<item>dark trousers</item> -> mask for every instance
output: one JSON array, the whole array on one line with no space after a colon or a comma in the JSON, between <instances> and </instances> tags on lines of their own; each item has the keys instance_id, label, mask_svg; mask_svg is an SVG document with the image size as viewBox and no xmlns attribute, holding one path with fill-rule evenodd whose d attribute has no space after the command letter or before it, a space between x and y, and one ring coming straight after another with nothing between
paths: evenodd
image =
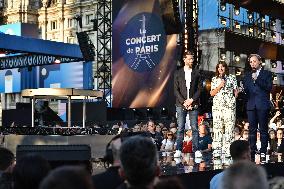
<instances>
[{"instance_id":1,"label":"dark trousers","mask_svg":"<svg viewBox=\"0 0 284 189\"><path fill-rule=\"evenodd\" d=\"M256 143L257 129L259 125L260 136L261 146L260 153L266 153L268 144L268 121L269 109L263 110L255 109L253 110L249 110L247 111L249 126L249 140L252 158L254 159L255 152L257 151Z\"/></svg>"}]
</instances>

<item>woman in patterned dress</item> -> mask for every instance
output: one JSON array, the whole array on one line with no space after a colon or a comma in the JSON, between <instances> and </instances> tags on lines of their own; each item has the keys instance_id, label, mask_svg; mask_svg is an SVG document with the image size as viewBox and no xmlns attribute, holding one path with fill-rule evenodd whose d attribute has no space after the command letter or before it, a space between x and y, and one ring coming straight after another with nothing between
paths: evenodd
<instances>
[{"instance_id":1,"label":"woman in patterned dress","mask_svg":"<svg viewBox=\"0 0 284 189\"><path fill-rule=\"evenodd\" d=\"M213 145L212 143L213 150L213 154L214 158L221 158L223 164L230 164L230 152L229 148L234 139L234 131L236 116L236 98L238 94L237 81L235 75L229 74L228 66L225 62L221 62L216 65L216 75L212 78L210 95L213 96L213 104L212 108L213 120Z\"/></svg>"}]
</instances>

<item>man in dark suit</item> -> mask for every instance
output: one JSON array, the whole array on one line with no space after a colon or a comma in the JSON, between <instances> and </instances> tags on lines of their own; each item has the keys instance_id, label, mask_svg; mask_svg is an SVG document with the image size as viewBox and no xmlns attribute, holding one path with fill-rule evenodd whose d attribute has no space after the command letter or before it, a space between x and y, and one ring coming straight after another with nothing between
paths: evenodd
<instances>
[{"instance_id":1,"label":"man in dark suit","mask_svg":"<svg viewBox=\"0 0 284 189\"><path fill-rule=\"evenodd\" d=\"M198 121L197 123L198 115L198 110L200 91L200 77L199 70L193 68L194 56L192 52L186 52L183 58L184 66L176 71L174 77L174 91L176 98L176 102L177 122L178 126L176 154L175 152L174 157L181 157L182 144L184 136L184 132L187 112L189 115L190 125L192 130L192 134L193 152L198 151Z\"/></svg>"},{"instance_id":2,"label":"man in dark suit","mask_svg":"<svg viewBox=\"0 0 284 189\"><path fill-rule=\"evenodd\" d=\"M252 160L255 160L255 154L257 149L256 144L256 137L258 125L259 126L261 145L260 154L261 152L261 161L264 162L268 144L268 120L270 108L270 102L269 98L270 92L272 88L272 76L271 72L263 69L261 63L261 57L256 54L251 54L248 59L251 67L251 71L246 73L244 79L244 89L246 93L248 99L247 104L247 112L249 124L249 140L251 151Z\"/></svg>"}]
</instances>

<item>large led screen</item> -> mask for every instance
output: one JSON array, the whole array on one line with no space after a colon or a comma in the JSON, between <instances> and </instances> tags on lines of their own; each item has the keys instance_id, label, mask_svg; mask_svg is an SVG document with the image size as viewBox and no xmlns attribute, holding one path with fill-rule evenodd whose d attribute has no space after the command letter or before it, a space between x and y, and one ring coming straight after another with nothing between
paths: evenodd
<instances>
[{"instance_id":1,"label":"large led screen","mask_svg":"<svg viewBox=\"0 0 284 189\"><path fill-rule=\"evenodd\" d=\"M158 0L137 0L133 1L113 0L113 48L112 87L113 101L112 106L116 108L130 108L157 107L168 106L174 103L173 86L173 72L176 67L175 59L177 34L166 35L164 28L164 24L161 18L161 8Z\"/></svg>"}]
</instances>

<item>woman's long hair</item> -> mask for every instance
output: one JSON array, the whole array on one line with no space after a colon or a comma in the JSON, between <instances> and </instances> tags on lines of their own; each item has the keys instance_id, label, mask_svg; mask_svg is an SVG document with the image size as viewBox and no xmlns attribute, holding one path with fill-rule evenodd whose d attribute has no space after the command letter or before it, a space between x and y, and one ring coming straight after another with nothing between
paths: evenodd
<instances>
[{"instance_id":1,"label":"woman's long hair","mask_svg":"<svg viewBox=\"0 0 284 189\"><path fill-rule=\"evenodd\" d=\"M221 61L216 65L216 67L215 76L218 77L219 77L219 73L218 70L220 63L224 68L225 66L225 74L228 75L229 75L229 70L228 66L225 62Z\"/></svg>"}]
</instances>

